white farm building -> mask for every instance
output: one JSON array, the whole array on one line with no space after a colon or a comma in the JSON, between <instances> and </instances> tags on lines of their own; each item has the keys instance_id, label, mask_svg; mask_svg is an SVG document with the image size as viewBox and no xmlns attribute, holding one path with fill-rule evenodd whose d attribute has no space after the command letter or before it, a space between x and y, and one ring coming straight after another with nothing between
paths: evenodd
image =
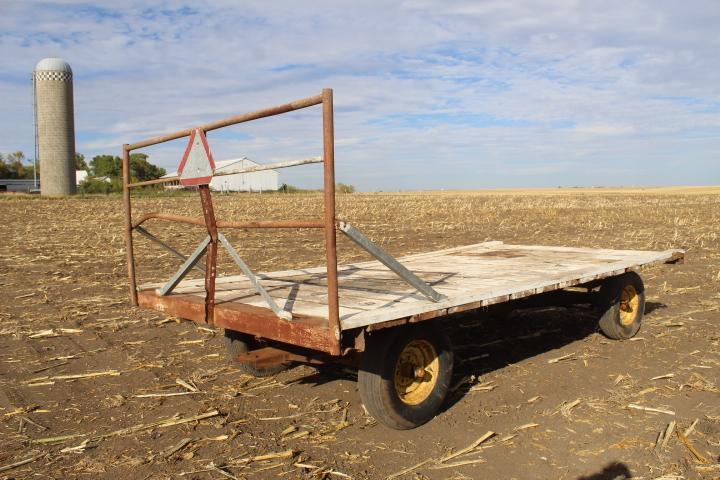
<instances>
[{"instance_id":1,"label":"white farm building","mask_svg":"<svg viewBox=\"0 0 720 480\"><path fill-rule=\"evenodd\" d=\"M259 192L278 189L279 173L274 170L264 170L264 171L245 173L239 173L212 177L210 188L214 191L229 192L236 191ZM258 166L261 164L244 157L237 159L230 159L216 162L215 174L227 172ZM166 189L173 189L182 188L179 184L179 180L166 185ZM177 172L171 172L164 176L169 177L177 176Z\"/></svg>"}]
</instances>

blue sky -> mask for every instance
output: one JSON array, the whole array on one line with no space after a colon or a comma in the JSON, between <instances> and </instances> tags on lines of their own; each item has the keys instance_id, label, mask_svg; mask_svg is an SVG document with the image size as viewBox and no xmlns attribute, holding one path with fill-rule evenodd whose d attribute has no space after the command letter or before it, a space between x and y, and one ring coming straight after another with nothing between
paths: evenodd
<instances>
[{"instance_id":1,"label":"blue sky","mask_svg":"<svg viewBox=\"0 0 720 480\"><path fill-rule=\"evenodd\" d=\"M77 150L89 157L103 153L119 154L121 145L172 130L316 94L324 87L335 88L337 179L365 190L465 188L720 184L720 3L715 1L510 1L290 2L286 1L124 2L63 0L55 2L1 0L0 5L0 105L0 152L20 150L33 155L33 133L31 71L41 58L58 55L68 61L74 69ZM321 154L320 111L316 108L208 134L216 159L244 156L266 163ZM147 150L154 162L172 171L178 166L186 143L177 141ZM308 187L321 185L318 165L280 171L282 181Z\"/></svg>"}]
</instances>

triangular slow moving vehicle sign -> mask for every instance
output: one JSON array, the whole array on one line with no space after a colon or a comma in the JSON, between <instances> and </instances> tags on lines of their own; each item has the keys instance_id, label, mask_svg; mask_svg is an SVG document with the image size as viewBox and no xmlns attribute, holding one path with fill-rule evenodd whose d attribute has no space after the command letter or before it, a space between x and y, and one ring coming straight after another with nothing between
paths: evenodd
<instances>
[{"instance_id":1,"label":"triangular slow moving vehicle sign","mask_svg":"<svg viewBox=\"0 0 720 480\"><path fill-rule=\"evenodd\" d=\"M190 136L189 143L178 170L178 174L180 178L180 183L184 186L193 186L210 184L215 168L215 163L213 158L203 129L195 128Z\"/></svg>"}]
</instances>

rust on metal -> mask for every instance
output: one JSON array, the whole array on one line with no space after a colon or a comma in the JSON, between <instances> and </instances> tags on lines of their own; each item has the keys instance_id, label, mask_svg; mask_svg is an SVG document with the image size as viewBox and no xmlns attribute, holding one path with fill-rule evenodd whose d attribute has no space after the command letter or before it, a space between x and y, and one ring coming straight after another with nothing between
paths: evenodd
<instances>
[{"instance_id":1,"label":"rust on metal","mask_svg":"<svg viewBox=\"0 0 720 480\"><path fill-rule=\"evenodd\" d=\"M325 224L324 220L291 220L269 221L227 221L217 220L216 224L218 228L259 228L324 228ZM137 228L149 219L156 219L201 226L206 226L204 218L196 218L177 215L152 212L141 216L132 226L132 228Z\"/></svg>"},{"instance_id":2,"label":"rust on metal","mask_svg":"<svg viewBox=\"0 0 720 480\"><path fill-rule=\"evenodd\" d=\"M125 213L125 227L124 231L126 254L126 259L130 292L130 300L132 305L137 306L138 302L134 258L132 232L133 228L131 210L131 202L129 186L130 175L129 154L128 144L123 145L122 159L123 175L123 201Z\"/></svg>"},{"instance_id":3,"label":"rust on metal","mask_svg":"<svg viewBox=\"0 0 720 480\"><path fill-rule=\"evenodd\" d=\"M295 315L291 323L277 317L271 309L233 302L219 302L214 307L215 327L229 329L268 339L330 353L334 346L330 342L326 319L318 317ZM143 290L138 293L140 307L159 311L199 323L205 323L205 304L202 298L193 295L175 294L160 297L155 290Z\"/></svg>"},{"instance_id":4,"label":"rust on metal","mask_svg":"<svg viewBox=\"0 0 720 480\"><path fill-rule=\"evenodd\" d=\"M322 364L326 363L326 359L319 355L301 354L291 352L287 350L270 347L264 347L240 354L234 359L242 363L248 363L258 368L268 367L289 362L295 362L309 364Z\"/></svg>"},{"instance_id":5,"label":"rust on metal","mask_svg":"<svg viewBox=\"0 0 720 480\"><path fill-rule=\"evenodd\" d=\"M670 259L665 262L667 264L684 264L685 258L685 253L683 252L675 252Z\"/></svg>"},{"instance_id":6,"label":"rust on metal","mask_svg":"<svg viewBox=\"0 0 720 480\"><path fill-rule=\"evenodd\" d=\"M344 334L343 339L345 343L345 347L343 351L343 355L345 355L354 352L364 352L366 345L366 328L360 328L355 330L345 331Z\"/></svg>"},{"instance_id":7,"label":"rust on metal","mask_svg":"<svg viewBox=\"0 0 720 480\"><path fill-rule=\"evenodd\" d=\"M228 126L262 118L273 116L316 105L323 102L323 95L317 95L281 105L260 110L231 117L202 125L198 127L206 132ZM195 129L193 128L187 128L176 132L134 143L128 146L129 151L150 146L185 137L190 135Z\"/></svg>"},{"instance_id":8,"label":"rust on metal","mask_svg":"<svg viewBox=\"0 0 720 480\"><path fill-rule=\"evenodd\" d=\"M328 312L329 326L334 355L341 355L341 330L339 316L336 233L335 202L334 144L333 93L332 89L323 89L322 94L323 118L324 182L324 225L327 274L328 300Z\"/></svg>"},{"instance_id":9,"label":"rust on metal","mask_svg":"<svg viewBox=\"0 0 720 480\"><path fill-rule=\"evenodd\" d=\"M205 323L214 324L215 287L217 268L218 233L210 189L208 184L198 186L200 195L203 213L210 241L207 247L206 256L205 285Z\"/></svg>"},{"instance_id":10,"label":"rust on metal","mask_svg":"<svg viewBox=\"0 0 720 480\"><path fill-rule=\"evenodd\" d=\"M149 180L144 181L136 182L129 184L129 187L132 188L143 186L147 186L151 185L160 184L170 183L181 180L179 176L173 176L171 177L165 177Z\"/></svg>"},{"instance_id":11,"label":"rust on metal","mask_svg":"<svg viewBox=\"0 0 720 480\"><path fill-rule=\"evenodd\" d=\"M273 228L323 228L325 223L321 220L281 220L279 221L242 221L238 222L228 221L219 221L217 225L221 228Z\"/></svg>"}]
</instances>

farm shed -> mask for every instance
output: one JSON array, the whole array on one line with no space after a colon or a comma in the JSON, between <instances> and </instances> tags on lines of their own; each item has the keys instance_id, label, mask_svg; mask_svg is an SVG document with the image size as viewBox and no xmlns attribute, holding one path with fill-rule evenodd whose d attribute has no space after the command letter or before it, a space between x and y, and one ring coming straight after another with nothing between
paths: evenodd
<instances>
[{"instance_id":1,"label":"farm shed","mask_svg":"<svg viewBox=\"0 0 720 480\"><path fill-rule=\"evenodd\" d=\"M29 192L40 187L40 181L38 178L37 182L33 179L0 179L0 192ZM88 172L84 170L75 170L76 185L78 186L87 178Z\"/></svg>"},{"instance_id":2,"label":"farm shed","mask_svg":"<svg viewBox=\"0 0 720 480\"><path fill-rule=\"evenodd\" d=\"M259 192L278 189L279 173L273 169L257 172L232 174L213 177L210 186L211 190L224 192L233 191L240 191ZM216 162L216 173L230 172L236 170L258 166L259 164L245 157L237 159L230 159ZM166 189L176 189L181 188L179 181L166 184ZM163 177L173 177L179 174L175 171L167 174Z\"/></svg>"},{"instance_id":3,"label":"farm shed","mask_svg":"<svg viewBox=\"0 0 720 480\"><path fill-rule=\"evenodd\" d=\"M0 192L29 192L35 188L35 181L32 179L0 179Z\"/></svg>"}]
</instances>

